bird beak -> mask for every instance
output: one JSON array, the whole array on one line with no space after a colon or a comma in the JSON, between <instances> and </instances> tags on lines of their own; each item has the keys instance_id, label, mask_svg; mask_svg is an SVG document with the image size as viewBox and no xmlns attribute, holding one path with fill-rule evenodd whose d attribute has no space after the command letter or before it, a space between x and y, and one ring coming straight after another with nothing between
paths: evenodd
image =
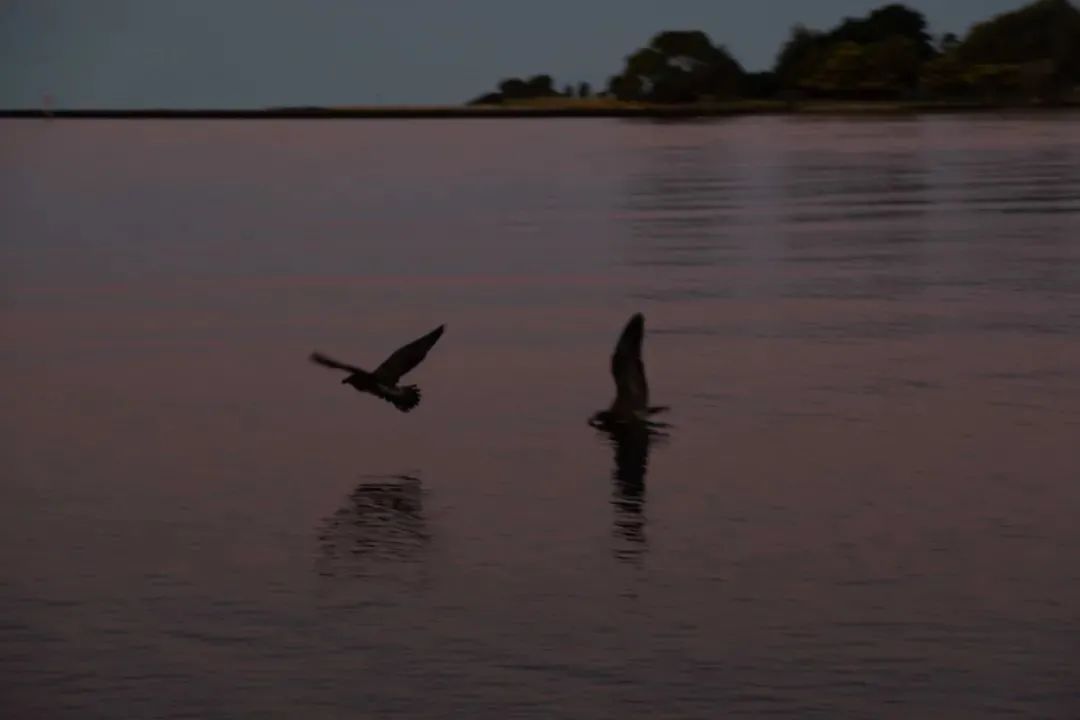
<instances>
[{"instance_id":1,"label":"bird beak","mask_svg":"<svg viewBox=\"0 0 1080 720\"><path fill-rule=\"evenodd\" d=\"M347 384L349 380L349 377L347 376L342 381L341 380L342 384Z\"/></svg>"}]
</instances>

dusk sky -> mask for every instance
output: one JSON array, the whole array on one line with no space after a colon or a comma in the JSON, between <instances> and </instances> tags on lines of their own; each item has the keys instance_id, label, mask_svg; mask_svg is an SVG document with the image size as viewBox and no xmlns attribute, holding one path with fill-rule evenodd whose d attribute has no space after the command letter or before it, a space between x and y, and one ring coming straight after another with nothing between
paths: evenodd
<instances>
[{"instance_id":1,"label":"dusk sky","mask_svg":"<svg viewBox=\"0 0 1080 720\"><path fill-rule=\"evenodd\" d=\"M437 104L462 102L492 88L500 78L548 72L560 84L585 80L598 86L619 68L622 58L663 29L700 29L728 48L749 71L768 68L794 23L827 29L845 16L860 15L885 3L881 0L759 0L752 2L713 0L657 0L509 2L500 0L67 0L0 0L0 108L38 107L47 93L56 107L252 107L313 104ZM966 31L972 23L1025 4L1022 0L916 0L906 4L927 14L933 34Z\"/></svg>"}]
</instances>

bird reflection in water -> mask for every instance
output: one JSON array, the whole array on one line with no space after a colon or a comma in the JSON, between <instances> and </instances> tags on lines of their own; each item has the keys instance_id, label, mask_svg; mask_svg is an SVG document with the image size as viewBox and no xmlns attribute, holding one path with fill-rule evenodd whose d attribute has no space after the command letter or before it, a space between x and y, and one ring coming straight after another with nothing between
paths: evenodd
<instances>
[{"instance_id":1,"label":"bird reflection in water","mask_svg":"<svg viewBox=\"0 0 1080 720\"><path fill-rule=\"evenodd\" d=\"M652 406L642 355L645 322L642 313L634 313L620 334L610 361L611 372L616 388L616 396L609 409L595 413L588 423L607 435L615 451L614 489L615 525L616 536L625 541L624 547L616 549L617 558L629 560L638 560L645 546L645 479L650 443L665 435L660 429L668 425L650 420L653 415L667 410L667 406Z\"/></svg>"},{"instance_id":2,"label":"bird reflection in water","mask_svg":"<svg viewBox=\"0 0 1080 720\"><path fill-rule=\"evenodd\" d=\"M614 458L612 503L614 510L614 533L617 543L615 554L620 560L635 561L640 559L647 546L645 505L646 501L646 476L649 453L652 444L661 440L667 436L655 427L640 422L618 426L612 426L602 430L614 450Z\"/></svg>"},{"instance_id":3,"label":"bird reflection in water","mask_svg":"<svg viewBox=\"0 0 1080 720\"><path fill-rule=\"evenodd\" d=\"M349 495L346 502L332 515L324 519L318 532L321 560L320 574L328 576L363 576L375 573L382 563L416 562L431 541L423 513L423 490L421 481L415 477L402 475L371 478L359 483Z\"/></svg>"}]
</instances>

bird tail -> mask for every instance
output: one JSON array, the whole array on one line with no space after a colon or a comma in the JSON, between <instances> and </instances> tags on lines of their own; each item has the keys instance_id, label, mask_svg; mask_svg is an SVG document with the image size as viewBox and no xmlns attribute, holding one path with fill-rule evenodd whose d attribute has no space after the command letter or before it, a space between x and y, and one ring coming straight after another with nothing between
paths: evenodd
<instances>
[{"instance_id":1,"label":"bird tail","mask_svg":"<svg viewBox=\"0 0 1080 720\"><path fill-rule=\"evenodd\" d=\"M647 408L647 414L652 415L661 413L669 411L669 406L651 406Z\"/></svg>"},{"instance_id":2,"label":"bird tail","mask_svg":"<svg viewBox=\"0 0 1080 720\"><path fill-rule=\"evenodd\" d=\"M419 389L416 385L400 386L399 392L386 397L399 410L406 413L410 411L418 405L421 399L421 394Z\"/></svg>"}]
</instances>

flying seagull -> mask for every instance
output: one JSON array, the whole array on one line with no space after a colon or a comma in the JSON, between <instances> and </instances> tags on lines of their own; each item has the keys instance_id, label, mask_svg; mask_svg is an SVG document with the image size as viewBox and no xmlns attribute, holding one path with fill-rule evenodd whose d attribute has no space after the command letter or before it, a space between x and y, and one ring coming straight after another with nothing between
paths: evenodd
<instances>
[{"instance_id":1,"label":"flying seagull","mask_svg":"<svg viewBox=\"0 0 1080 720\"><path fill-rule=\"evenodd\" d=\"M648 416L667 410L667 406L649 406L649 393L641 353L644 330L644 317L638 312L632 316L620 335L611 359L611 370L616 384L616 396L609 409L594 414L589 423L595 427L610 428L634 424L649 424Z\"/></svg>"},{"instance_id":2,"label":"flying seagull","mask_svg":"<svg viewBox=\"0 0 1080 720\"><path fill-rule=\"evenodd\" d=\"M420 338L398 349L373 371L369 372L358 367L338 362L318 352L311 353L310 359L317 364L333 369L345 371L350 374L341 381L354 387L357 391L369 393L391 403L401 412L408 412L419 404L421 397L420 389L415 385L398 386L400 378L421 363L431 349L443 334L445 326L441 326Z\"/></svg>"}]
</instances>

